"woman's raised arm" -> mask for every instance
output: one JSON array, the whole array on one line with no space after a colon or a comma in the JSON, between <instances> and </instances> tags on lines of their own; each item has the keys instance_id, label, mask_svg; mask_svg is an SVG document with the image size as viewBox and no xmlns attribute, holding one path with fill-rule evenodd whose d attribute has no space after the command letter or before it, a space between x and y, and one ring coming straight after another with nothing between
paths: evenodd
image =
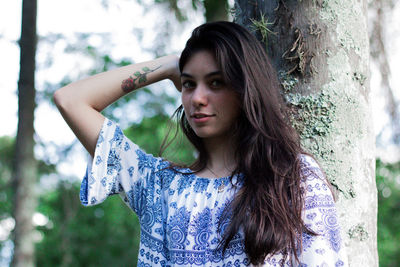
<instances>
[{"instance_id":1,"label":"woman's raised arm","mask_svg":"<svg viewBox=\"0 0 400 267\"><path fill-rule=\"evenodd\" d=\"M90 77L70 84L56 91L53 96L55 103L65 120L79 140L89 153L93 156L96 143L104 118L100 112L115 101L126 94L134 90L152 83L168 78L174 82L175 86L179 86L180 75L178 67L179 57L172 55L159 58L151 61L130 65L95 75Z\"/></svg>"}]
</instances>

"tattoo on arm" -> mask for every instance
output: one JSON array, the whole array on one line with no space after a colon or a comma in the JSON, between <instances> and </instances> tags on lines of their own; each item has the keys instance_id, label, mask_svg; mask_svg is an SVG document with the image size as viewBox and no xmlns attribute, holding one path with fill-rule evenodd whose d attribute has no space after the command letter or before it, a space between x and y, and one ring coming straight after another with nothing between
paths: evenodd
<instances>
[{"instance_id":1,"label":"tattoo on arm","mask_svg":"<svg viewBox=\"0 0 400 267\"><path fill-rule=\"evenodd\" d=\"M142 70L144 72L137 71L130 76L126 79L122 81L121 87L123 91L128 92L130 92L137 88L138 88L139 85L146 82L147 80L147 74L153 72L161 67L161 65L153 69L151 69L147 67L143 67Z\"/></svg>"}]
</instances>

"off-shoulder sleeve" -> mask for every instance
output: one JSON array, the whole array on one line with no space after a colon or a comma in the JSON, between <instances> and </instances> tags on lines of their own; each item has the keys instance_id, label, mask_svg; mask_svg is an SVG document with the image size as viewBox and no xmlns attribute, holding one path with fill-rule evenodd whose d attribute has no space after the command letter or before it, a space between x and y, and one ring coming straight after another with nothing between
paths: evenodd
<instances>
[{"instance_id":1,"label":"off-shoulder sleeve","mask_svg":"<svg viewBox=\"0 0 400 267\"><path fill-rule=\"evenodd\" d=\"M315 236L303 233L302 240L303 246L299 258L301 263L300 266L330 266L334 267L341 266L347 266L347 257L343 240L340 233L340 229L334 200L330 189L324 175L316 161L311 156L302 156L301 166L302 178L302 184L305 191L305 202L303 214L303 221L310 230L314 231L317 235Z\"/></svg>"},{"instance_id":2,"label":"off-shoulder sleeve","mask_svg":"<svg viewBox=\"0 0 400 267\"><path fill-rule=\"evenodd\" d=\"M124 135L121 129L117 124L106 118L100 131L95 150L94 157L89 156L86 172L81 184L80 193L80 199L82 204L86 206L96 205L104 201L108 196L119 193L128 206L137 213L141 213L140 204L145 196L143 194L146 183L145 177L149 177L153 174L159 159L144 152L135 144Z\"/></svg>"}]
</instances>

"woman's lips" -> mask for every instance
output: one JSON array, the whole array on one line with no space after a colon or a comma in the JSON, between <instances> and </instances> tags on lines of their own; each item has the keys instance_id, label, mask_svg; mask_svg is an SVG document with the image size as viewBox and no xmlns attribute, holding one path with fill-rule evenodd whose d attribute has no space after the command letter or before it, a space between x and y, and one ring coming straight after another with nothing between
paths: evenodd
<instances>
[{"instance_id":1,"label":"woman's lips","mask_svg":"<svg viewBox=\"0 0 400 267\"><path fill-rule=\"evenodd\" d=\"M196 113L191 116L192 120L196 123L204 123L208 121L213 117L216 115L210 114Z\"/></svg>"}]
</instances>

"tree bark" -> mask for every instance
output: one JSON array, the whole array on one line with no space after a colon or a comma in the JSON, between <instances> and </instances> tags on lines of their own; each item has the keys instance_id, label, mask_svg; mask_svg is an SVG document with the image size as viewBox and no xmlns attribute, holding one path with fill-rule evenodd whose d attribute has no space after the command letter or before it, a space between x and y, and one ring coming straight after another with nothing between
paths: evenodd
<instances>
[{"instance_id":1,"label":"tree bark","mask_svg":"<svg viewBox=\"0 0 400 267\"><path fill-rule=\"evenodd\" d=\"M339 0L335 1L315 0L279 0L261 1L235 0L235 21L251 29L259 39L265 42L267 52L278 71L282 84L283 94L291 112L291 122L301 136L303 146L318 159L337 193L337 203L339 219L342 226L342 243L346 248L349 259L350 266L378 266L376 235L377 231L377 194L375 180L375 139L371 119L369 76L369 50L367 26L367 0Z\"/></svg>"},{"instance_id":2,"label":"tree bark","mask_svg":"<svg viewBox=\"0 0 400 267\"><path fill-rule=\"evenodd\" d=\"M32 218L36 207L37 199L35 192L35 187L37 176L37 164L35 159L33 150L34 146L34 128L35 90L34 86L35 80L35 64L36 44L37 40L36 31L37 0L24 0L22 8L22 23L20 45L20 72L18 86L19 107L18 112L18 126L15 151L13 183L14 195L14 200L13 215L16 223L13 235L14 247L13 259L11 265L17 267L34 267L34 227L32 223Z\"/></svg>"}]
</instances>

